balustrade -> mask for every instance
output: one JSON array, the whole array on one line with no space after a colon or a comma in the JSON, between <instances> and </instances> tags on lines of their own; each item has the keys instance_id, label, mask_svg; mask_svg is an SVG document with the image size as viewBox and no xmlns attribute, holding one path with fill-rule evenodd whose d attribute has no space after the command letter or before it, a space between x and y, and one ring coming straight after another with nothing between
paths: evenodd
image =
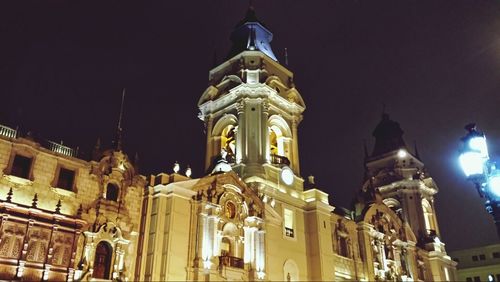
<instances>
[{"instance_id":1,"label":"balustrade","mask_svg":"<svg viewBox=\"0 0 500 282\"><path fill-rule=\"evenodd\" d=\"M9 138L16 138L17 136L17 130L13 129L3 125L0 125L0 136L3 136Z\"/></svg>"}]
</instances>

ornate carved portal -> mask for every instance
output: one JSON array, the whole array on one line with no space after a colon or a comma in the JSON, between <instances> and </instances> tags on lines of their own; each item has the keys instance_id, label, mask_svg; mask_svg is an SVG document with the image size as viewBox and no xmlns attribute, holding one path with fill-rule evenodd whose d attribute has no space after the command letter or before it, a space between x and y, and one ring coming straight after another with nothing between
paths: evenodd
<instances>
[{"instance_id":1,"label":"ornate carved portal","mask_svg":"<svg viewBox=\"0 0 500 282\"><path fill-rule=\"evenodd\" d=\"M95 278L106 279L116 279L124 275L124 259L126 246L131 242L123 238L121 229L112 222L106 222L98 228L97 232L84 232L85 236L85 243L84 252L75 279ZM86 262L90 263L88 266Z\"/></svg>"}]
</instances>

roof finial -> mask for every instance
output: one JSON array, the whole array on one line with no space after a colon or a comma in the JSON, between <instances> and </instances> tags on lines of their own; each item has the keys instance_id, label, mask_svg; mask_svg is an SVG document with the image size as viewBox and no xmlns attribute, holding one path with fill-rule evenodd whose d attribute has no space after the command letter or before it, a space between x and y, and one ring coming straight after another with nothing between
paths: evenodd
<instances>
[{"instance_id":1,"label":"roof finial","mask_svg":"<svg viewBox=\"0 0 500 282\"><path fill-rule=\"evenodd\" d=\"M10 203L12 199L13 194L13 190L11 186L9 190L9 192L8 190L6 201Z\"/></svg>"},{"instance_id":2,"label":"roof finial","mask_svg":"<svg viewBox=\"0 0 500 282\"><path fill-rule=\"evenodd\" d=\"M365 161L369 156L367 146L366 139L363 139L364 155Z\"/></svg>"},{"instance_id":3,"label":"roof finial","mask_svg":"<svg viewBox=\"0 0 500 282\"><path fill-rule=\"evenodd\" d=\"M420 158L417 146L417 143L414 139L414 150L415 156L419 161L420 159Z\"/></svg>"},{"instance_id":4,"label":"roof finial","mask_svg":"<svg viewBox=\"0 0 500 282\"><path fill-rule=\"evenodd\" d=\"M217 65L217 53L215 48L214 47L213 57L212 68L215 68Z\"/></svg>"},{"instance_id":5,"label":"roof finial","mask_svg":"<svg viewBox=\"0 0 500 282\"><path fill-rule=\"evenodd\" d=\"M123 87L121 104L119 118L117 128L117 134L115 142L116 142L115 146L117 151L121 151L122 149L122 125L123 111L126 88L124 88Z\"/></svg>"},{"instance_id":6,"label":"roof finial","mask_svg":"<svg viewBox=\"0 0 500 282\"><path fill-rule=\"evenodd\" d=\"M285 61L285 65L288 66L288 52L286 46L284 49Z\"/></svg>"},{"instance_id":7,"label":"roof finial","mask_svg":"<svg viewBox=\"0 0 500 282\"><path fill-rule=\"evenodd\" d=\"M60 214L61 212L61 205L62 207L61 199L59 199L56 205L55 213Z\"/></svg>"},{"instance_id":8,"label":"roof finial","mask_svg":"<svg viewBox=\"0 0 500 282\"><path fill-rule=\"evenodd\" d=\"M34 197L32 201L32 206L33 208L37 208L38 199L37 192L36 194L35 192Z\"/></svg>"}]
</instances>

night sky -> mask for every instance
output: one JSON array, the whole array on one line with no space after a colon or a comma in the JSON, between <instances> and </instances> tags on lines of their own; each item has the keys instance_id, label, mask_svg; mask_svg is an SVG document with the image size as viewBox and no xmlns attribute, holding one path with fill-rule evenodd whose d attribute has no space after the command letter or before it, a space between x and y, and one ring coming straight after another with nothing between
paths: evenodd
<instances>
[{"instance_id":1,"label":"night sky","mask_svg":"<svg viewBox=\"0 0 500 282\"><path fill-rule=\"evenodd\" d=\"M363 172L363 139L367 140L370 151L373 145L372 131L380 120L383 104L393 120L398 121L405 132L404 137L409 148L417 141L420 155L440 189L436 204L442 239L450 250L498 242L492 218L486 211L472 184L466 182L457 164L459 138L465 135L463 125L474 120L487 135L491 157L500 156L500 1L323 1L257 0L254 4L257 15L274 34L273 49L280 62L284 62L284 47L288 48L290 70L295 73L295 83L307 105L303 121L298 128L302 177L314 174L319 188L328 192L333 206L349 206L354 193L361 187ZM197 117L197 101L208 85L208 72L215 62L222 63L230 47L229 35L237 22L242 19L248 6L248 1L208 1L114 2L76 2L72 1L0 2L0 123L52 140L89 152L99 136L104 146L110 146L116 130L122 87L127 89L124 110L124 150L132 157L136 152L140 155L141 171L145 175L171 171L172 164L177 160L183 168L190 163L196 177L202 177L206 139L203 124Z\"/></svg>"}]
</instances>

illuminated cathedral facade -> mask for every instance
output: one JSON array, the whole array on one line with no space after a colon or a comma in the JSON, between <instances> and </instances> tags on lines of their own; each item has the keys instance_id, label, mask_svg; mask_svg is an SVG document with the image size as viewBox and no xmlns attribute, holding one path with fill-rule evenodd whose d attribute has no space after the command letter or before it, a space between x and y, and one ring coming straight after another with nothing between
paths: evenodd
<instances>
[{"instance_id":1,"label":"illuminated cathedral facade","mask_svg":"<svg viewBox=\"0 0 500 282\"><path fill-rule=\"evenodd\" d=\"M400 126L385 114L373 133L375 144L372 154L366 152L364 184L360 188L350 209L332 206L327 193L316 187L313 176L304 181L300 173L298 141L298 129L306 106L294 83L293 73L277 61L270 44L273 35L255 16L252 8L231 34L233 45L227 60L210 71L208 87L198 100L199 116L206 126L206 176L194 180L189 173L182 175L177 165L172 173L146 177L138 173L136 161L130 159L121 148L121 127L114 146L106 150L96 143L91 161L80 159L76 150L54 142L40 142L28 135L21 137L15 129L0 126L0 279L77 281L108 280L135 281L217 281L221 280L252 281L344 281L456 281L456 263L449 258L441 241L435 210L434 195L439 191L416 152L411 153L404 143Z\"/></svg>"}]
</instances>

